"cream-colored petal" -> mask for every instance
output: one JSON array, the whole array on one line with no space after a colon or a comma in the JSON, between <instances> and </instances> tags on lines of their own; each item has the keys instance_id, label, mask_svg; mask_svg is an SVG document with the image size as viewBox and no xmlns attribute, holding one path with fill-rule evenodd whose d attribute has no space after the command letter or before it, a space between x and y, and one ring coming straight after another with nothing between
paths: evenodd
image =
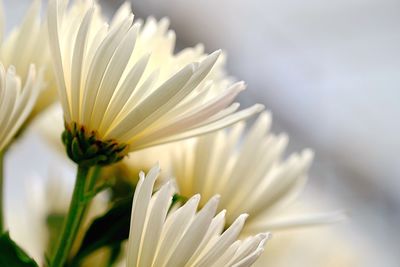
<instances>
[{"instance_id":1,"label":"cream-colored petal","mask_svg":"<svg viewBox=\"0 0 400 267\"><path fill-rule=\"evenodd\" d=\"M256 104L251 107L238 112L228 116L220 120L197 128L195 127L185 132L175 135L167 137L162 139L152 140L148 140L146 144L144 141L139 141L131 145L131 149L142 149L148 147L167 143L181 140L208 133L213 132L218 130L229 126L247 118L257 113L261 112L264 107L263 105Z\"/></svg>"},{"instance_id":2,"label":"cream-colored petal","mask_svg":"<svg viewBox=\"0 0 400 267\"><path fill-rule=\"evenodd\" d=\"M98 48L91 63L85 86L83 93L82 106L82 123L87 127L91 128L92 122L93 111L97 95L102 81L108 65L109 65L111 59L114 54L116 49L121 42L124 36L129 29L132 23L132 17L128 17L117 27L110 30L106 37L102 42Z\"/></svg>"},{"instance_id":3,"label":"cream-colored petal","mask_svg":"<svg viewBox=\"0 0 400 267\"><path fill-rule=\"evenodd\" d=\"M63 61L60 48L59 27L59 8L57 0L49 1L48 10L47 17L48 15L48 21L49 39L51 51L53 55L53 62L55 70L58 90L61 104L63 108L64 113L64 117L67 122L71 122L71 112L65 80L63 65Z\"/></svg>"},{"instance_id":4,"label":"cream-colored petal","mask_svg":"<svg viewBox=\"0 0 400 267\"><path fill-rule=\"evenodd\" d=\"M117 86L129 60L129 56L132 52L134 48L138 29L134 26L132 26L119 45L116 49L112 57L104 74L104 78L99 89L93 111L92 120L92 125L95 129L99 129L102 122L104 116L104 112L106 112L110 101L115 91L109 88L117 88Z\"/></svg>"},{"instance_id":5,"label":"cream-colored petal","mask_svg":"<svg viewBox=\"0 0 400 267\"><path fill-rule=\"evenodd\" d=\"M173 190L171 184L166 184L168 185L162 187L155 198L154 204L152 208L148 217L148 222L146 227L146 231L141 248L141 253L140 260L138 266L152 266L153 261L162 231L162 229L168 210L171 204L171 195Z\"/></svg>"},{"instance_id":6,"label":"cream-colored petal","mask_svg":"<svg viewBox=\"0 0 400 267\"><path fill-rule=\"evenodd\" d=\"M220 96L194 109L186 114L181 115L176 117L176 119L165 126L148 135L146 139L157 139L163 136L173 135L200 123L223 109L232 102L238 93L244 89L241 85L237 84L239 85L233 87Z\"/></svg>"},{"instance_id":7,"label":"cream-colored petal","mask_svg":"<svg viewBox=\"0 0 400 267\"><path fill-rule=\"evenodd\" d=\"M88 38L88 33L94 10L92 7L85 15L78 31L75 43L71 68L71 105L72 117L79 118L80 108L80 98L81 94L80 90L82 83L82 70L84 58L84 53L87 46Z\"/></svg>"},{"instance_id":8,"label":"cream-colored petal","mask_svg":"<svg viewBox=\"0 0 400 267\"><path fill-rule=\"evenodd\" d=\"M127 267L153 266L158 267L209 266L213 263L222 262L222 267L227 267L237 263L241 266L251 266L243 264L253 261L255 255L263 248L266 235L262 234L250 237L242 242L235 241L241 230L247 215L241 215L227 230L223 232L225 211L221 212L215 216L219 200L219 196L212 197L203 208L198 211L199 195L192 196L181 208L170 210L167 219L165 219L173 192L170 183L164 184L159 191L150 196L154 188L155 177L159 171L159 166L152 168L145 178L141 172L139 182L136 188L133 202L130 234L127 253Z\"/></svg>"},{"instance_id":9,"label":"cream-colored petal","mask_svg":"<svg viewBox=\"0 0 400 267\"><path fill-rule=\"evenodd\" d=\"M148 212L148 208L150 201L154 184L157 177L160 171L159 166L156 166L151 169L146 178L141 177L142 183L136 187L135 192L135 198L133 202L130 231L128 246L128 250L127 267L136 266L139 258L140 248L146 217Z\"/></svg>"},{"instance_id":10,"label":"cream-colored petal","mask_svg":"<svg viewBox=\"0 0 400 267\"><path fill-rule=\"evenodd\" d=\"M154 93L148 97L126 116L116 127L106 134L106 138L114 138L123 142L129 140L129 137L140 131L144 127L162 115L165 110L167 110L176 104L187 92L184 91L185 85L193 74L193 65L190 64L184 68L166 82L158 89Z\"/></svg>"},{"instance_id":11,"label":"cream-colored petal","mask_svg":"<svg viewBox=\"0 0 400 267\"><path fill-rule=\"evenodd\" d=\"M11 66L5 71L4 67L0 64L0 97L1 95L0 104L0 151L3 150L18 131L31 112L38 96L41 85L36 78L36 74L34 66L32 65L29 70L27 80L22 89L21 86L21 80L17 75L13 66Z\"/></svg>"},{"instance_id":12,"label":"cream-colored petal","mask_svg":"<svg viewBox=\"0 0 400 267\"><path fill-rule=\"evenodd\" d=\"M201 260L197 262L194 266L205 267L209 266L216 261L221 254L227 249L228 249L231 244L236 241L242 229L246 219L249 216L246 214L242 214L244 215L239 216L235 222L223 233L215 244L209 249L207 254L202 256Z\"/></svg>"},{"instance_id":13,"label":"cream-colored petal","mask_svg":"<svg viewBox=\"0 0 400 267\"><path fill-rule=\"evenodd\" d=\"M135 64L129 72L126 78L122 84L112 98L106 113L104 114L104 118L100 127L100 132L105 132L108 127L110 126L122 109L121 109L127 102L134 91L144 71L149 59L149 55L146 55Z\"/></svg>"},{"instance_id":14,"label":"cream-colored petal","mask_svg":"<svg viewBox=\"0 0 400 267\"><path fill-rule=\"evenodd\" d=\"M209 201L196 216L191 224L188 228L165 266L170 267L175 266L177 267L185 265L200 244L216 212L219 200L219 196L216 196Z\"/></svg>"},{"instance_id":15,"label":"cream-colored petal","mask_svg":"<svg viewBox=\"0 0 400 267\"><path fill-rule=\"evenodd\" d=\"M200 197L199 195L195 195L189 199L187 203L172 214L168 217L164 227L162 235L162 239L158 247L157 255L155 259L154 266L162 266L167 260L170 256L174 249L180 241L183 234L192 220L196 212Z\"/></svg>"}]
</instances>

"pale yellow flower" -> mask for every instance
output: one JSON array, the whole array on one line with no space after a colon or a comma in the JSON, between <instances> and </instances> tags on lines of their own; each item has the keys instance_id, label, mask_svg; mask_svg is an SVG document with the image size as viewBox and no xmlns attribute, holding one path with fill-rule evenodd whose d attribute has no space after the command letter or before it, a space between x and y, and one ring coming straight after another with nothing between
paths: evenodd
<instances>
[{"instance_id":1,"label":"pale yellow flower","mask_svg":"<svg viewBox=\"0 0 400 267\"><path fill-rule=\"evenodd\" d=\"M304 215L294 216L288 219L280 219L276 214L298 195L306 181L308 169L313 157L313 152L307 149L300 153L292 154L286 159L282 159L288 140L286 134L276 135L268 133L271 121L270 114L265 112L260 115L247 134L243 134L245 123L239 123L228 131L221 131L183 142L175 144L172 148L173 159L172 174L176 179L180 194L185 197L190 197L196 194L201 194L203 198L199 205L204 205L213 195L217 194L221 195L220 207L227 210L227 223L229 226L240 213L249 213L249 219L245 227L245 232L251 233L289 227L319 223L332 218L327 215L310 216Z\"/></svg>"},{"instance_id":2,"label":"pale yellow flower","mask_svg":"<svg viewBox=\"0 0 400 267\"><path fill-rule=\"evenodd\" d=\"M41 0L35 0L32 3L20 25L13 28L9 35L5 36L1 36L2 41L0 45L0 61L7 67L13 65L24 84L27 81L29 74L31 64L35 64L37 71L37 79L43 80L40 94L30 116L32 117L40 112L50 104L56 100L56 89L54 75L51 65L50 53L48 43L46 19L40 17L40 12ZM4 30L5 24L2 19L0 27ZM0 13L6 13L1 9Z\"/></svg>"},{"instance_id":3,"label":"pale yellow flower","mask_svg":"<svg viewBox=\"0 0 400 267\"><path fill-rule=\"evenodd\" d=\"M34 105L38 95L41 84L37 79L35 68L33 65L30 66L25 83L22 83L13 66L11 66L6 70L0 63L0 152L9 144L12 138L13 138L29 115Z\"/></svg>"},{"instance_id":4,"label":"pale yellow flower","mask_svg":"<svg viewBox=\"0 0 400 267\"><path fill-rule=\"evenodd\" d=\"M86 136L85 139L96 140L98 154L104 156L96 163L105 164L119 161L127 152L178 140L218 130L259 112L263 107L259 104L236 113L239 105L232 102L237 94L246 88L242 81L222 90L216 90L211 80L207 82L203 82L218 59L219 51L213 53L200 61L187 64L177 71L160 71L160 73L168 73L165 78L158 76L157 71L152 71L149 75L145 74L150 55L140 55L134 63L130 60L135 53L135 45L140 27L140 23L133 24L133 15L119 16L112 22L110 27L97 23L98 19L96 6L87 9L79 16L75 14L72 23L69 15L63 20L63 8L54 1L50 1L48 13L50 44L57 76L59 93L68 134L63 137L69 148L75 137ZM69 150L70 157L77 162L92 160L85 149L80 147L83 157L78 156ZM110 146L116 154L112 160L108 155Z\"/></svg>"},{"instance_id":5,"label":"pale yellow flower","mask_svg":"<svg viewBox=\"0 0 400 267\"><path fill-rule=\"evenodd\" d=\"M173 186L169 183L165 184L152 196L155 181L160 171L158 166L154 166L145 177L141 172L139 182L136 188L132 208L131 225L127 251L126 267L145 266L163 267L168 266L178 267L189 266L217 267L232 266L251 266L263 252L263 247L268 235L264 234L249 237L244 240L237 240L247 215L241 215L224 231L224 211L216 215L217 207L219 200L218 196L211 198L198 212L199 195L193 196L181 207L168 213L173 195Z\"/></svg>"},{"instance_id":6,"label":"pale yellow flower","mask_svg":"<svg viewBox=\"0 0 400 267\"><path fill-rule=\"evenodd\" d=\"M161 82L167 79L172 75L188 64L195 62L201 61L208 56L204 51L204 47L201 43L193 47L188 47L184 48L178 52L174 53L175 47L176 35L174 31L169 28L169 18L163 18L158 21L153 17L149 16L145 21L139 19L135 21L139 27L139 31L135 47L129 64L133 64L145 54L151 54L144 75L146 76L157 70L159 77L159 81ZM232 83L234 79L228 76L225 69L225 56L223 52L219 57L207 76L202 82L206 82L212 80L213 84L218 84L217 88L224 91L228 85ZM125 2L117 11L112 20L111 25L114 25L122 20L128 15L132 13L131 7L129 2Z\"/></svg>"}]
</instances>

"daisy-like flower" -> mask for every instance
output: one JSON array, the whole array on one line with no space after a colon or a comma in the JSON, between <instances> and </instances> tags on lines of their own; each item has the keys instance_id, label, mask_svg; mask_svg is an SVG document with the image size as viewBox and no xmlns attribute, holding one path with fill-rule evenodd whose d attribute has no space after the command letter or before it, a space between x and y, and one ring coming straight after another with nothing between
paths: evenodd
<instances>
[{"instance_id":1,"label":"daisy-like flower","mask_svg":"<svg viewBox=\"0 0 400 267\"><path fill-rule=\"evenodd\" d=\"M127 251L126 267L147 266L153 266L157 267L170 266L178 267L189 266L219 267L228 266L251 266L257 259L263 251L264 244L267 238L268 234L259 234L243 240L237 240L247 215L240 215L229 228L224 231L224 222L225 210L216 215L217 207L219 200L218 196L213 197L197 212L200 196L196 195L191 198L181 207L168 213L173 195L173 186L169 183L165 184L152 196L154 184L159 173L159 167L155 166L149 172L145 178L142 172L136 189L133 202L130 232Z\"/></svg>"},{"instance_id":2,"label":"daisy-like flower","mask_svg":"<svg viewBox=\"0 0 400 267\"><path fill-rule=\"evenodd\" d=\"M250 116L264 108L259 104L236 113L239 104L232 102L237 94L245 88L242 82L237 83L224 90L213 90L212 80L205 84L205 79L220 55L218 51L208 56L199 62L190 63L165 78L157 76L157 72L145 73L150 55L139 55L137 60L130 61L135 52L135 43L141 23L133 23L133 15L118 15L109 28L98 22L96 5L86 9L81 15L67 16L63 19L63 8L58 5L56 1L50 1L48 15L50 42L57 77L60 100L63 108L66 130L63 135L63 140L70 158L81 165L106 165L121 160L128 152L160 144L187 138L220 129Z\"/></svg>"},{"instance_id":3,"label":"daisy-like flower","mask_svg":"<svg viewBox=\"0 0 400 267\"><path fill-rule=\"evenodd\" d=\"M176 144L173 150L173 163L172 172L176 179L180 194L185 197L190 197L196 194L203 195L199 206L204 206L207 200L217 193L221 196L220 207L227 210L227 225L232 224L235 217L242 213L249 213L249 220L246 224L245 231L251 233L259 231L269 231L273 229L313 223L327 218L323 216L300 216L292 219L278 220L276 212L296 196L301 190L307 178L307 172L313 157L313 152L307 149L299 154L293 154L283 161L282 156L288 141L287 136L283 134L278 136L268 133L271 122L270 113L263 112L247 134L243 134L245 124L241 122L228 131L221 131Z\"/></svg>"},{"instance_id":4,"label":"daisy-like flower","mask_svg":"<svg viewBox=\"0 0 400 267\"><path fill-rule=\"evenodd\" d=\"M37 71L37 80L43 80L41 88L40 94L30 115L32 117L39 113L56 99L57 92L56 89L54 75L51 65L50 53L48 44L47 29L45 19L40 19L40 12L41 0L34 0L31 5L22 21L22 23L16 27L5 37L1 36L2 41L0 45L0 60L5 67L14 66L23 83L25 83L29 77L30 65L35 64ZM3 33L5 26L4 21L0 21L0 25ZM0 12L4 13L2 9Z\"/></svg>"},{"instance_id":5,"label":"daisy-like flower","mask_svg":"<svg viewBox=\"0 0 400 267\"><path fill-rule=\"evenodd\" d=\"M26 81L23 85L21 79L17 76L15 68L11 66L6 70L3 65L0 64L0 152L3 151L20 128L30 113L36 101L40 86L41 83L36 80L36 76L35 67L31 64Z\"/></svg>"},{"instance_id":6,"label":"daisy-like flower","mask_svg":"<svg viewBox=\"0 0 400 267\"><path fill-rule=\"evenodd\" d=\"M175 54L174 55L176 37L175 32L169 28L169 18L163 18L158 21L153 17L149 16L145 21L137 20L136 23L140 27L138 37L132 57L132 63L140 59L144 54L151 53L145 73L149 74L154 71L157 71L161 81L169 78L173 74L186 65L193 62L200 61L206 58L207 54L204 53L204 47L201 43L193 47L187 47ZM225 55L222 53L207 76L202 82L206 82L212 80L214 84L218 84L217 88L224 89L229 85L233 83L233 78L226 75L225 67ZM129 2L125 2L118 10L114 16L111 24L116 24L132 12Z\"/></svg>"}]
</instances>

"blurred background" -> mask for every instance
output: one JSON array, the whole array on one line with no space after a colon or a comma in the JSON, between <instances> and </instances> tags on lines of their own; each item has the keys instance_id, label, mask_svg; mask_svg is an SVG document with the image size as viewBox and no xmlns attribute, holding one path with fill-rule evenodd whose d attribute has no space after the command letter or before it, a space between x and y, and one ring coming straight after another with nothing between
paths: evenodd
<instances>
[{"instance_id":1,"label":"blurred background","mask_svg":"<svg viewBox=\"0 0 400 267\"><path fill-rule=\"evenodd\" d=\"M248 90L241 94L240 99L244 107L256 102L263 103L273 114L275 132L286 131L291 138L289 152L293 152L305 147L310 147L316 151L316 158L311 171L310 183L301 197L305 205L321 209L345 209L349 218L345 223L328 227L290 231L297 239L286 244L286 262L275 262L274 266L294 266L302 260L310 262L303 266L400 266L400 222L400 156L400 0L348 0L328 1L306 0L301 1L235 0L204 0L200 1L176 0L134 0L132 4L136 17L144 18L153 14L156 18L169 17L172 29L176 31L178 48L203 43L209 52L221 48L227 52L228 57L227 66L229 73L248 84ZM7 14L8 27L14 25L23 16L29 1L5 1L6 10L13 15ZM111 14L123 1L102 0L106 13ZM351 259L342 264L335 260L343 256ZM319 256L324 257L328 262L313 260ZM308 248L310 240L315 240L316 246ZM287 238L288 233L282 233L283 239Z\"/></svg>"}]
</instances>

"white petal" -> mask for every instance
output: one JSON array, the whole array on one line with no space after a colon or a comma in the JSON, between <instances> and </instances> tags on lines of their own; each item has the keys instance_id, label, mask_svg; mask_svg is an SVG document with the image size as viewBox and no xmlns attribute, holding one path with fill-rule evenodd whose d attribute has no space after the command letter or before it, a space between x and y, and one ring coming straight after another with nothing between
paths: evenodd
<instances>
[{"instance_id":1,"label":"white petal","mask_svg":"<svg viewBox=\"0 0 400 267\"><path fill-rule=\"evenodd\" d=\"M146 227L146 231L141 249L141 253L140 260L138 266L151 266L153 262L154 257L161 234L163 225L167 214L168 208L170 207L172 195L172 186L170 183L166 183L160 190L155 198L154 205L149 215L148 219L148 223Z\"/></svg>"},{"instance_id":2,"label":"white petal","mask_svg":"<svg viewBox=\"0 0 400 267\"><path fill-rule=\"evenodd\" d=\"M117 88L118 83L127 65L130 57L126 55L131 55L134 48L137 34L137 28L134 26L130 28L130 29L115 51L104 74L104 78L99 89L94 108L93 114L101 113L102 112L106 112L110 102L111 98L115 92L115 90L110 90L110 88ZM101 116L92 116L92 124L95 129L99 129L104 116L102 113Z\"/></svg>"},{"instance_id":3,"label":"white petal","mask_svg":"<svg viewBox=\"0 0 400 267\"><path fill-rule=\"evenodd\" d=\"M220 257L226 249L235 242L237 238L243 227L245 221L248 216L247 214L242 214L244 215L239 216L235 222L224 232L216 243L210 248L208 253L202 257L202 259L195 265L203 267L211 266L211 264L217 261L218 257Z\"/></svg>"},{"instance_id":4,"label":"white petal","mask_svg":"<svg viewBox=\"0 0 400 267\"><path fill-rule=\"evenodd\" d=\"M56 78L58 85L58 90L62 107L63 107L65 120L70 123L71 119L71 114L65 81L62 59L60 47L59 32L59 19L58 0L53 0L49 2L47 17L48 15L48 19L49 41L51 50L53 55L53 59L56 76Z\"/></svg>"},{"instance_id":5,"label":"white petal","mask_svg":"<svg viewBox=\"0 0 400 267\"><path fill-rule=\"evenodd\" d=\"M154 266L161 266L166 263L167 260L180 240L182 236L186 230L189 224L192 220L196 212L200 197L199 195L195 195L187 201L186 204L169 216L166 221L162 235L162 240L159 245L158 250L157 256L154 263Z\"/></svg>"},{"instance_id":6,"label":"white petal","mask_svg":"<svg viewBox=\"0 0 400 267\"><path fill-rule=\"evenodd\" d=\"M136 88L148 62L149 57L150 56L146 55L135 64L129 72L123 83L115 93L112 99L108 109L106 113L104 114L104 118L100 127L100 132L104 132L111 125L113 121L116 117L121 111L125 104L129 99L132 94Z\"/></svg>"},{"instance_id":7,"label":"white petal","mask_svg":"<svg viewBox=\"0 0 400 267\"><path fill-rule=\"evenodd\" d=\"M126 116L113 130L106 134L106 138L114 138L118 140L124 140L128 141L128 138L138 132L149 124L153 122L167 110L177 103L186 92L183 92L184 86L193 74L193 65L188 65L166 82L152 94L148 97Z\"/></svg>"},{"instance_id":8,"label":"white petal","mask_svg":"<svg viewBox=\"0 0 400 267\"><path fill-rule=\"evenodd\" d=\"M81 120L83 124L91 128L91 123L92 115L97 116L102 116L102 114L93 114L93 109L98 92L105 72L116 49L121 42L129 28L132 22L132 16L124 20L119 27L117 27L111 30L98 48L90 65L88 76L85 84L85 88L83 93L82 106L82 116Z\"/></svg>"},{"instance_id":9,"label":"white petal","mask_svg":"<svg viewBox=\"0 0 400 267\"><path fill-rule=\"evenodd\" d=\"M80 27L76 38L73 56L71 70L71 102L72 118L79 118L80 106L81 83L83 62L84 58L84 53L87 45L88 33L94 10L92 7L85 15Z\"/></svg>"},{"instance_id":10,"label":"white petal","mask_svg":"<svg viewBox=\"0 0 400 267\"><path fill-rule=\"evenodd\" d=\"M157 177L160 171L159 166L156 166L152 168L144 179L141 185L136 187L134 197L131 218L131 222L129 238L128 247L128 252L127 267L136 266L139 258L139 251L140 251L142 235L144 234L144 225L147 214L154 184Z\"/></svg>"},{"instance_id":11,"label":"white petal","mask_svg":"<svg viewBox=\"0 0 400 267\"><path fill-rule=\"evenodd\" d=\"M238 112L234 114L228 116L220 120L210 124L207 124L198 128L194 127L192 130L188 131L175 135L166 138L154 140L148 140L146 143L141 140L131 145L132 149L142 149L148 147L176 141L212 132L224 128L260 112L265 106L257 104L251 107Z\"/></svg>"},{"instance_id":12,"label":"white petal","mask_svg":"<svg viewBox=\"0 0 400 267\"><path fill-rule=\"evenodd\" d=\"M198 246L203 238L215 214L219 200L219 196L216 196L209 201L196 216L192 223L188 228L175 250L169 259L166 265L168 267L177 267L184 266L191 256L196 250Z\"/></svg>"}]
</instances>

